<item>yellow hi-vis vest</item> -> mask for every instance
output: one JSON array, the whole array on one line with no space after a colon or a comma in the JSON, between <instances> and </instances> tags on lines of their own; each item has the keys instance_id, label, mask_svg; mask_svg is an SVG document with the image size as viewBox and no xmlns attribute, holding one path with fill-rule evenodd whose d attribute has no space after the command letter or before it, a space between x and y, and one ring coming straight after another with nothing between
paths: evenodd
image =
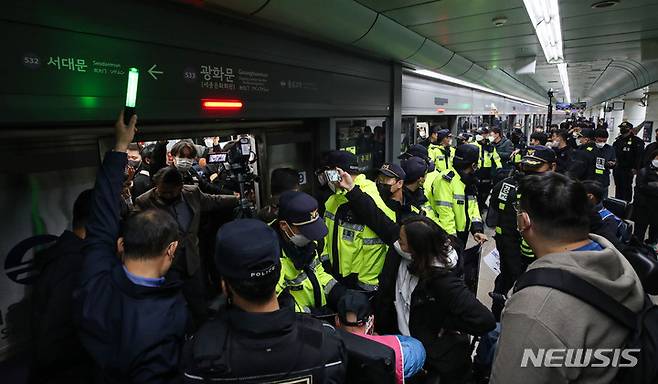
<instances>
[{"instance_id":1,"label":"yellow hi-vis vest","mask_svg":"<svg viewBox=\"0 0 658 384\"><path fill-rule=\"evenodd\" d=\"M315 302L314 289L310 278L305 271L301 271L295 268L293 261L287 256L282 248L281 253L281 273L279 281L276 288L276 294L278 295L287 288L294 299L296 312L310 312L310 308L317 308L317 303ZM323 291L320 295L321 299L320 307L326 306L326 297L338 282L332 276L325 271L321 263L317 254L310 264L310 269L314 274Z\"/></svg>"},{"instance_id":2,"label":"yellow hi-vis vest","mask_svg":"<svg viewBox=\"0 0 658 384\"><path fill-rule=\"evenodd\" d=\"M378 283L378 277L382 269L388 248L372 229L362 224L352 223L342 220L336 221L336 214L340 207L348 202L344 191L338 191L325 202L324 220L328 230L328 234L325 239L321 260L330 260L333 269L338 271L339 276L346 277L353 273L357 274L361 288L368 290L376 290ZM396 219L394 212L386 206L380 196L375 183L360 174L354 180L354 184L360 187L362 191L370 196L378 207L392 220ZM337 249L333 250L335 238ZM338 261L334 260L334 256L338 256Z\"/></svg>"},{"instance_id":3,"label":"yellow hi-vis vest","mask_svg":"<svg viewBox=\"0 0 658 384\"><path fill-rule=\"evenodd\" d=\"M453 170L445 171L434 180L432 187L432 196L430 200L432 206L439 218L439 224L448 234L455 235L459 232L469 231L471 223L482 221L477 202L476 195L465 195L465 185L457 172Z\"/></svg>"},{"instance_id":4,"label":"yellow hi-vis vest","mask_svg":"<svg viewBox=\"0 0 658 384\"><path fill-rule=\"evenodd\" d=\"M501 159L495 147L492 146L493 151L491 152L484 150L484 146L477 142L473 144L479 148L480 157L479 158L478 165L480 169L485 168L491 168L494 166L497 168L502 168L502 164Z\"/></svg>"},{"instance_id":5,"label":"yellow hi-vis vest","mask_svg":"<svg viewBox=\"0 0 658 384\"><path fill-rule=\"evenodd\" d=\"M456 149L453 147L448 147L448 154L445 153L446 148L440 145L430 144L428 148L428 155L430 159L434 161L435 165L435 169L440 172L450 169L452 169L452 163L455 153Z\"/></svg>"}]
</instances>

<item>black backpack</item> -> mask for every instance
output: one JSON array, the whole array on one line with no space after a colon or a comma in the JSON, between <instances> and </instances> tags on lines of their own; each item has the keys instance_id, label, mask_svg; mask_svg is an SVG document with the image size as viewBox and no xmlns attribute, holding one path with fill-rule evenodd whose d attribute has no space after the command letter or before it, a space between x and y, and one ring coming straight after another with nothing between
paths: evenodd
<instances>
[{"instance_id":1,"label":"black backpack","mask_svg":"<svg viewBox=\"0 0 658 384\"><path fill-rule=\"evenodd\" d=\"M550 268L536 268L526 272L520 277L515 286L514 292L530 286L543 286L556 289L575 297L589 304L631 330L622 348L640 350L637 363L634 367L620 368L614 383L625 384L654 384L658 382L658 307L646 295L644 307L641 312L636 314L615 300L593 285L571 273L560 269Z\"/></svg>"}]
</instances>

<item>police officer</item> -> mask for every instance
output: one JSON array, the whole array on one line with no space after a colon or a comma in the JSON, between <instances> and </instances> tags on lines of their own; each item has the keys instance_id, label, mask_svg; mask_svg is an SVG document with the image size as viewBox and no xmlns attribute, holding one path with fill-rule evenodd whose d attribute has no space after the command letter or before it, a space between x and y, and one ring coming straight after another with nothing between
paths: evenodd
<instances>
[{"instance_id":1,"label":"police officer","mask_svg":"<svg viewBox=\"0 0 658 384\"><path fill-rule=\"evenodd\" d=\"M421 211L438 224L438 218L435 213L430 204L424 189L424 185L427 173L427 163L419 157L415 156L401 161L401 166L405 174L403 192L403 201L405 205L410 205Z\"/></svg>"},{"instance_id":2,"label":"police officer","mask_svg":"<svg viewBox=\"0 0 658 384\"><path fill-rule=\"evenodd\" d=\"M578 146L574 154L574 159L576 164L572 170L572 176L582 181L587 180L594 180L596 173L596 152L597 148L594 141L594 130L587 128L582 128L578 134L577 132L576 142Z\"/></svg>"},{"instance_id":3,"label":"police officer","mask_svg":"<svg viewBox=\"0 0 658 384\"><path fill-rule=\"evenodd\" d=\"M636 137L631 123L624 122L619 125L620 131L620 135L615 141L613 145L616 153L617 160L617 164L613 172L616 190L615 195L616 198L625 200L629 202L632 200L632 187L634 177L642 166L642 159L644 147L644 142L640 138Z\"/></svg>"},{"instance_id":4,"label":"police officer","mask_svg":"<svg viewBox=\"0 0 658 384\"><path fill-rule=\"evenodd\" d=\"M434 161L436 170L441 172L451 168L451 163L455 153L455 148L451 146L452 140L452 136L449 130L445 129L437 131L437 144L430 144L428 151L430 159Z\"/></svg>"},{"instance_id":5,"label":"police officer","mask_svg":"<svg viewBox=\"0 0 658 384\"><path fill-rule=\"evenodd\" d=\"M227 309L216 318L205 323L202 327L186 344L183 351L182 365L185 383L204 382L300 382L337 383L344 382L346 369L346 354L344 345L333 328L319 321L304 315L298 315L289 308L280 308L275 292L281 271L279 240L275 232L259 219L239 219L226 224L217 232L216 266L222 276L222 289L228 300Z\"/></svg>"},{"instance_id":6,"label":"police officer","mask_svg":"<svg viewBox=\"0 0 658 384\"><path fill-rule=\"evenodd\" d=\"M346 191L340 187L339 183L329 181L328 186L334 193L327 199L325 206L324 221L328 229L321 260L334 277L340 281L347 287L372 292L376 291L378 284L378 276L381 271L386 253L387 247L372 229L365 225L353 213L351 204L345 196ZM332 151L328 157L329 171L340 169L350 174L362 191L370 196L379 208L394 221L394 214L386 205L380 196L378 186L359 171L356 155L346 151Z\"/></svg>"},{"instance_id":7,"label":"police officer","mask_svg":"<svg viewBox=\"0 0 658 384\"><path fill-rule=\"evenodd\" d=\"M429 158L429 154L427 149L421 145L417 144L412 146L405 152L398 157L399 159L404 160L408 159L412 157L417 157L422 159L426 162L427 166L425 174L422 180L422 190L428 202L429 200L429 195L431 191L432 182L440 173L435 167L434 161ZM413 204L419 207L424 205L421 204Z\"/></svg>"},{"instance_id":8,"label":"police officer","mask_svg":"<svg viewBox=\"0 0 658 384\"><path fill-rule=\"evenodd\" d=\"M490 206L487 216L487 225L495 228L495 239L500 258L500 266L501 272L497 277L494 285L492 310L497 320L500 320L500 314L504 305L504 297L529 264L534 260L534 254L517 229L517 213L513 205L518 201L517 188L522 177L526 174L554 171L556 167L556 156L553 150L544 146L530 146L526 149L526 153L521 162L522 172L515 172L509 177L498 183L494 188L491 195Z\"/></svg>"},{"instance_id":9,"label":"police officer","mask_svg":"<svg viewBox=\"0 0 658 384\"><path fill-rule=\"evenodd\" d=\"M514 167L511 157L515 149L514 143L505 137L501 128L497 126L491 129L490 139L501 159L502 163L502 168L499 172L497 178L500 179L507 177Z\"/></svg>"},{"instance_id":10,"label":"police officer","mask_svg":"<svg viewBox=\"0 0 658 384\"><path fill-rule=\"evenodd\" d=\"M557 164L556 171L563 174L570 175L573 173L574 161L574 150L568 143L571 136L567 130L562 129L555 131L552 135L552 141L548 142L548 146L554 150L557 159L556 164Z\"/></svg>"},{"instance_id":11,"label":"police officer","mask_svg":"<svg viewBox=\"0 0 658 384\"><path fill-rule=\"evenodd\" d=\"M288 191L282 193L279 198L279 212L278 219L272 226L277 233L281 250L281 275L277 287L277 293L280 297L284 294L293 297L296 312L308 312L317 314L328 305L335 309L339 299L345 291L330 274L325 271L320 261L316 248L316 242L323 239L327 234L327 228L318 212L318 203L314 198L304 192Z\"/></svg>"},{"instance_id":12,"label":"police officer","mask_svg":"<svg viewBox=\"0 0 658 384\"><path fill-rule=\"evenodd\" d=\"M594 180L599 182L603 191L603 198L608 198L608 191L610 183L610 170L615 168L616 164L616 154L614 148L610 145L607 142L609 135L606 129L598 129L594 132L596 149L594 151L596 158Z\"/></svg>"},{"instance_id":13,"label":"police officer","mask_svg":"<svg viewBox=\"0 0 658 384\"><path fill-rule=\"evenodd\" d=\"M484 131L480 131L476 137L476 141L475 145L479 148L479 158L478 169L476 173L478 180L478 206L481 211L486 208L486 201L490 193L497 170L502 168L502 163L494 145L488 140Z\"/></svg>"},{"instance_id":14,"label":"police officer","mask_svg":"<svg viewBox=\"0 0 658 384\"><path fill-rule=\"evenodd\" d=\"M464 144L457 148L451 167L434 180L432 187L432 197L429 202L439 218L439 225L449 234L461 240L462 246L466 245L469 229L476 241L482 243L488 239L483 232L483 224L477 203L476 195L477 191L475 172L477 169L479 157L479 150L477 146L469 144Z\"/></svg>"}]
</instances>

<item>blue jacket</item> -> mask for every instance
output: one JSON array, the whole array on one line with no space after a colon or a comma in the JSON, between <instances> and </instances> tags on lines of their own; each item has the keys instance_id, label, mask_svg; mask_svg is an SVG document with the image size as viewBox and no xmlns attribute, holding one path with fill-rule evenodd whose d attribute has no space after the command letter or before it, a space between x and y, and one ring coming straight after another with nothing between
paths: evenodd
<instances>
[{"instance_id":1,"label":"blue jacket","mask_svg":"<svg viewBox=\"0 0 658 384\"><path fill-rule=\"evenodd\" d=\"M187 318L186 304L180 292L181 281L168 281L160 287L147 287L134 284L128 279L116 251L116 241L119 235L119 217L120 197L127 158L126 153L108 152L97 175L94 196L84 249L84 260L78 289L74 295L74 316L79 328L81 342L91 355L96 364L98 378L100 382L135 383L168 383L176 380L177 369Z\"/></svg>"}]
</instances>

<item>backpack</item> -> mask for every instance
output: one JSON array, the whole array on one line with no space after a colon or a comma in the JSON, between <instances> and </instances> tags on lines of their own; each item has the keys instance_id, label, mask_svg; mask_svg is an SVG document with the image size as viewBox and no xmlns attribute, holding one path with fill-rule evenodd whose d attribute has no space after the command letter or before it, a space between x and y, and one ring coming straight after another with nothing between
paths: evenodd
<instances>
[{"instance_id":1,"label":"backpack","mask_svg":"<svg viewBox=\"0 0 658 384\"><path fill-rule=\"evenodd\" d=\"M622 348L627 349L640 349L639 355L635 354L638 363L633 367L624 368L620 367L614 382L620 384L654 384L658 382L658 368L656 362L658 358L658 308L645 293L644 308L637 314L627 308L590 283L569 272L560 269L550 268L536 268L525 272L516 283L514 290L516 292L530 286L543 286L556 289L575 297L587 303L612 318L625 327L631 330Z\"/></svg>"}]
</instances>

